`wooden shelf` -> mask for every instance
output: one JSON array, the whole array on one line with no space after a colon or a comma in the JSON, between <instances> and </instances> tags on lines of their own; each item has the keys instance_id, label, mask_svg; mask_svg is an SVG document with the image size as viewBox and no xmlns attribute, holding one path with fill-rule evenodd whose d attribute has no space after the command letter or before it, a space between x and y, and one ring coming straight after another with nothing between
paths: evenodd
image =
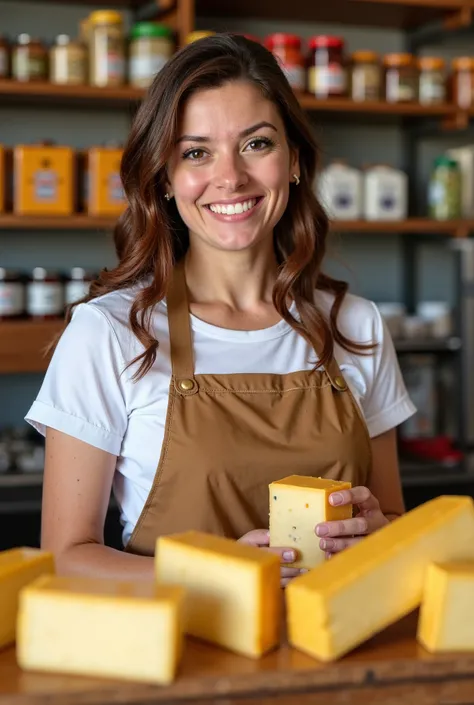
<instances>
[{"instance_id":1,"label":"wooden shelf","mask_svg":"<svg viewBox=\"0 0 474 705\"><path fill-rule=\"evenodd\" d=\"M0 374L13 373L42 372L46 370L50 358L44 355L44 349L62 328L63 320L55 320L35 321L29 320L20 320L16 321L0 321Z\"/></svg>"},{"instance_id":2,"label":"wooden shelf","mask_svg":"<svg viewBox=\"0 0 474 705\"><path fill-rule=\"evenodd\" d=\"M331 222L331 228L334 232L373 233L405 233L438 234L456 237L465 237L472 231L474 231L474 220L462 220L438 221L427 218L411 218L401 221L367 221L363 220L345 221L339 220Z\"/></svg>"},{"instance_id":3,"label":"wooden shelf","mask_svg":"<svg viewBox=\"0 0 474 705\"><path fill-rule=\"evenodd\" d=\"M7 214L0 214L0 230L28 230L32 229L37 230L112 230L117 222L115 218L89 216L82 214L77 214L70 216L23 216L9 213Z\"/></svg>"},{"instance_id":4,"label":"wooden shelf","mask_svg":"<svg viewBox=\"0 0 474 705\"><path fill-rule=\"evenodd\" d=\"M80 86L58 85L47 82L37 82L25 83L8 79L0 79L0 101L19 102L49 104L77 105L120 108L132 107L143 98L145 91L128 85L114 88L105 88L86 85Z\"/></svg>"},{"instance_id":5,"label":"wooden shelf","mask_svg":"<svg viewBox=\"0 0 474 705\"><path fill-rule=\"evenodd\" d=\"M455 105L446 103L438 105L429 106L416 103L390 103L383 101L374 101L356 102L347 98L334 98L326 100L316 98L309 94L299 94L298 98L301 105L304 109L310 112L339 113L357 113L393 116L434 117L450 117L455 115L459 110Z\"/></svg>"}]
</instances>

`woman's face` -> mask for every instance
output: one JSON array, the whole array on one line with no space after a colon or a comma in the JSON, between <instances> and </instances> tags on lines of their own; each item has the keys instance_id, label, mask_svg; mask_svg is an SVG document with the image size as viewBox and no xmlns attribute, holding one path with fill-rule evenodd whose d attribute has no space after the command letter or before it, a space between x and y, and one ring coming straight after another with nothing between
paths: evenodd
<instances>
[{"instance_id":1,"label":"woman's face","mask_svg":"<svg viewBox=\"0 0 474 705\"><path fill-rule=\"evenodd\" d=\"M297 154L290 150L286 137L283 122L275 105L264 98L254 85L244 82L231 82L221 87L197 92L186 103L179 126L178 137L168 168L170 186L168 190L175 199L178 210L189 230L191 239L221 250L236 251L254 247L273 235L273 229L284 213L288 201L290 184L300 174Z\"/></svg>"}]
</instances>

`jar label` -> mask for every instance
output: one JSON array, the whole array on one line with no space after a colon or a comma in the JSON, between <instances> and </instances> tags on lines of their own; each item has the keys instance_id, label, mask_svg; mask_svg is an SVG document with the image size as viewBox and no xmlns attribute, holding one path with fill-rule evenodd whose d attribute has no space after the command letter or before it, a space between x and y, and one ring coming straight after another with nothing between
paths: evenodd
<instances>
[{"instance_id":1,"label":"jar label","mask_svg":"<svg viewBox=\"0 0 474 705\"><path fill-rule=\"evenodd\" d=\"M386 99L390 102L409 102L417 99L417 93L415 83L411 76L407 77L404 76L400 77L394 72L388 72L386 80Z\"/></svg>"},{"instance_id":2,"label":"jar label","mask_svg":"<svg viewBox=\"0 0 474 705\"><path fill-rule=\"evenodd\" d=\"M51 203L56 201L58 196L58 180L56 172L52 170L46 170L42 169L34 173L33 178L33 190L35 202L46 203L44 202Z\"/></svg>"},{"instance_id":3,"label":"jar label","mask_svg":"<svg viewBox=\"0 0 474 705\"><path fill-rule=\"evenodd\" d=\"M0 316L14 316L21 315L24 311L25 304L24 285L18 282L0 282Z\"/></svg>"},{"instance_id":4,"label":"jar label","mask_svg":"<svg viewBox=\"0 0 474 705\"><path fill-rule=\"evenodd\" d=\"M381 74L380 69L376 66L369 66L354 67L352 74L352 82L351 89L352 99L357 101L372 100L376 100L380 98L381 79Z\"/></svg>"},{"instance_id":5,"label":"jar label","mask_svg":"<svg viewBox=\"0 0 474 705\"><path fill-rule=\"evenodd\" d=\"M4 48L0 48L0 77L6 77L8 74L8 56L7 52Z\"/></svg>"},{"instance_id":6,"label":"jar label","mask_svg":"<svg viewBox=\"0 0 474 705\"><path fill-rule=\"evenodd\" d=\"M436 102L444 102L446 95L446 91L444 79L442 76L433 75L428 77L420 76L419 97L420 102L426 104Z\"/></svg>"},{"instance_id":7,"label":"jar label","mask_svg":"<svg viewBox=\"0 0 474 705\"><path fill-rule=\"evenodd\" d=\"M67 283L65 289L65 304L68 305L75 303L85 297L89 292L90 282L81 280L72 280Z\"/></svg>"},{"instance_id":8,"label":"jar label","mask_svg":"<svg viewBox=\"0 0 474 705\"><path fill-rule=\"evenodd\" d=\"M280 65L289 82L293 90L300 91L304 91L306 86L306 77L304 68L300 66L296 65Z\"/></svg>"},{"instance_id":9,"label":"jar label","mask_svg":"<svg viewBox=\"0 0 474 705\"><path fill-rule=\"evenodd\" d=\"M310 68L308 80L309 82L309 90L317 96L323 97L329 95L344 95L347 85L347 77L345 69L339 63L333 63L326 66L315 66Z\"/></svg>"},{"instance_id":10,"label":"jar label","mask_svg":"<svg viewBox=\"0 0 474 705\"><path fill-rule=\"evenodd\" d=\"M27 313L32 316L61 315L63 310L63 289L61 283L51 282L32 282L28 284L27 293Z\"/></svg>"},{"instance_id":11,"label":"jar label","mask_svg":"<svg viewBox=\"0 0 474 705\"><path fill-rule=\"evenodd\" d=\"M125 204L125 195L119 173L110 173L108 181L108 202L115 204Z\"/></svg>"},{"instance_id":12,"label":"jar label","mask_svg":"<svg viewBox=\"0 0 474 705\"><path fill-rule=\"evenodd\" d=\"M109 80L115 81L119 81L125 78L125 63L124 59L122 55L114 52L109 52L107 56L107 76Z\"/></svg>"},{"instance_id":13,"label":"jar label","mask_svg":"<svg viewBox=\"0 0 474 705\"><path fill-rule=\"evenodd\" d=\"M164 67L168 60L165 56L159 55L150 55L146 56L136 56L131 58L130 63L130 76L131 82L141 80L148 80L152 81L155 75Z\"/></svg>"}]
</instances>

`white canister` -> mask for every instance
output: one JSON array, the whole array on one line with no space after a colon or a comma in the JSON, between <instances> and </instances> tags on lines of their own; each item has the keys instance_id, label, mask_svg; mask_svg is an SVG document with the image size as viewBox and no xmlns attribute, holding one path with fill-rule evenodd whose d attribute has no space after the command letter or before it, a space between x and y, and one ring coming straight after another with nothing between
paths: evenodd
<instances>
[{"instance_id":1,"label":"white canister","mask_svg":"<svg viewBox=\"0 0 474 705\"><path fill-rule=\"evenodd\" d=\"M462 216L466 218L470 218L474 217L474 145L468 145L463 147L448 150L446 154L458 163L461 173L461 200Z\"/></svg>"},{"instance_id":2,"label":"white canister","mask_svg":"<svg viewBox=\"0 0 474 705\"><path fill-rule=\"evenodd\" d=\"M408 212L408 178L405 172L385 165L377 165L366 170L364 176L364 215L367 220L393 221L406 219Z\"/></svg>"},{"instance_id":3,"label":"white canister","mask_svg":"<svg viewBox=\"0 0 474 705\"><path fill-rule=\"evenodd\" d=\"M338 220L355 220L361 218L362 214L362 173L357 169L351 167L341 162L333 162L320 173L317 185L318 196L330 219Z\"/></svg>"},{"instance_id":4,"label":"white canister","mask_svg":"<svg viewBox=\"0 0 474 705\"><path fill-rule=\"evenodd\" d=\"M418 303L417 310L417 314L425 321L430 335L436 338L447 338L453 334L453 323L451 310L449 305L445 302L428 301Z\"/></svg>"}]
</instances>

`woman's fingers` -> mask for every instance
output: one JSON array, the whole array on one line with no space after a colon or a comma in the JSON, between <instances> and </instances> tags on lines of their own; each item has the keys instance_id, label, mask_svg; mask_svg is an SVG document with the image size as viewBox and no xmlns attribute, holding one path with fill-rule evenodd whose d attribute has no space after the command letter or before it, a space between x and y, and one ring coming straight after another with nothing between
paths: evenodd
<instances>
[{"instance_id":1,"label":"woman's fingers","mask_svg":"<svg viewBox=\"0 0 474 705\"><path fill-rule=\"evenodd\" d=\"M327 554L334 554L342 551L345 549L355 545L363 539L363 537L354 537L350 538L341 538L333 539L335 538L323 539L320 540L320 549L326 552L326 557L328 557Z\"/></svg>"}]
</instances>

